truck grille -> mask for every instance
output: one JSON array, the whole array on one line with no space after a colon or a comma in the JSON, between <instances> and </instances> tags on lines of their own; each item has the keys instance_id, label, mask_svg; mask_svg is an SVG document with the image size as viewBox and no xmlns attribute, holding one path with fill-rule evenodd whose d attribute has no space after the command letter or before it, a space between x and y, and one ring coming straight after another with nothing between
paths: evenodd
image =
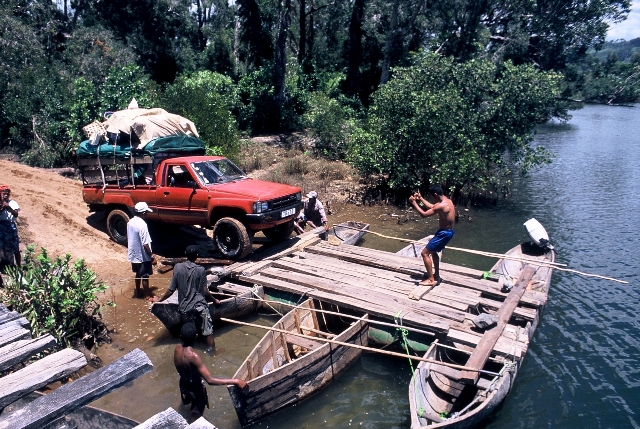
<instances>
[{"instance_id":1,"label":"truck grille","mask_svg":"<svg viewBox=\"0 0 640 429\"><path fill-rule=\"evenodd\" d=\"M273 210L276 210L293 204L297 202L296 195L297 194L293 194L288 196L279 198L269 201L270 208Z\"/></svg>"}]
</instances>

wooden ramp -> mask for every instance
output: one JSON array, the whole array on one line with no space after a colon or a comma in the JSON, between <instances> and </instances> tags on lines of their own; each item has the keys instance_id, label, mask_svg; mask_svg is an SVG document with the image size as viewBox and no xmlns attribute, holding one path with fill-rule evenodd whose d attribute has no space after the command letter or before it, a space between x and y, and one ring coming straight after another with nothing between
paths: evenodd
<instances>
[{"instance_id":1,"label":"wooden ramp","mask_svg":"<svg viewBox=\"0 0 640 429\"><path fill-rule=\"evenodd\" d=\"M499 334L491 333L492 339L486 342L484 332L476 328L472 321L478 313L497 313L509 295L501 290L503 286L495 279L484 279L482 271L445 263L440 264L442 284L421 292L417 287L424 274L424 265L420 258L343 244L337 246L318 239L312 234L307 233L283 243L269 250L252 255L253 259L233 264L226 268L226 274L246 283L261 285L267 290L276 290L311 298L357 312L368 313L371 317L398 323L432 333L442 341L470 352L481 344L484 350L490 342L488 354L516 360L526 353L529 342L526 326L537 323L538 311L547 301L546 293L526 288L515 298L510 297L512 307L505 319Z\"/></svg>"},{"instance_id":2,"label":"wooden ramp","mask_svg":"<svg viewBox=\"0 0 640 429\"><path fill-rule=\"evenodd\" d=\"M152 364L144 352L136 349L116 361L63 386L50 393L0 415L0 429L12 429L54 427L59 428L69 427L64 419L66 415L97 399L152 369ZM84 353L68 348L49 355L25 366L0 378L0 410L52 382L57 380L66 379L87 364ZM27 321L16 313L8 311L4 305L0 304L0 371L5 371L56 345L55 339L48 334L32 340Z\"/></svg>"}]
</instances>

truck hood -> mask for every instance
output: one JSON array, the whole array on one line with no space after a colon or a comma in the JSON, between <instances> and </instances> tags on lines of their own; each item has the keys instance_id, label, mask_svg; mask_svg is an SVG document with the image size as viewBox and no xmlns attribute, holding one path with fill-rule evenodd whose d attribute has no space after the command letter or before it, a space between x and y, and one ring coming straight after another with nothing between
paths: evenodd
<instances>
[{"instance_id":1,"label":"truck hood","mask_svg":"<svg viewBox=\"0 0 640 429\"><path fill-rule=\"evenodd\" d=\"M207 186L210 191L247 197L255 201L265 201L293 194L302 191L299 187L272 182L252 179L245 179L234 182L229 182L222 184L212 184Z\"/></svg>"}]
</instances>

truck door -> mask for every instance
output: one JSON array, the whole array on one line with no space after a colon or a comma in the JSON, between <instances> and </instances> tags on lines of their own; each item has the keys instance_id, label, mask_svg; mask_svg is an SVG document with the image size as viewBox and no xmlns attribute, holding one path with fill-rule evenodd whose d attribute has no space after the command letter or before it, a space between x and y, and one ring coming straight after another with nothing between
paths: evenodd
<instances>
[{"instance_id":1,"label":"truck door","mask_svg":"<svg viewBox=\"0 0 640 429\"><path fill-rule=\"evenodd\" d=\"M157 189L157 208L160 219L164 222L182 224L192 224L205 225L208 221L208 207L209 193L207 189L200 186L184 163L174 162L167 162L162 167L161 182ZM191 185L195 184L195 188Z\"/></svg>"}]
</instances>

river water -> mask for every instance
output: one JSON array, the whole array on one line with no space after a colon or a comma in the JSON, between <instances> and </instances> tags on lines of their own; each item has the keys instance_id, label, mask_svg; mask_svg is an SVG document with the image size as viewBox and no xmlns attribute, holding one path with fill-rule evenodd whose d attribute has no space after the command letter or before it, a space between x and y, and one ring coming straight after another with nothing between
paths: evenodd
<instances>
[{"instance_id":1,"label":"river water","mask_svg":"<svg viewBox=\"0 0 640 429\"><path fill-rule=\"evenodd\" d=\"M557 262L566 263L571 269L613 277L630 282L625 284L563 272L554 272L549 301L515 385L503 405L483 427L490 428L640 428L640 313L639 266L637 254L640 200L640 112L637 108L591 106L572 112L573 118L566 124L551 123L538 128L536 142L556 154L554 162L515 182L510 199L489 208L459 207L461 217L451 246L502 253L527 238L521 223L534 216L545 226L557 251ZM409 428L408 387L411 371L408 360L366 354L337 381L309 400L266 418L253 426L259 428L293 429L326 427ZM186 410L181 408L171 354L176 342L150 314L142 302L114 317L123 334L114 335L114 344L102 347L98 353L106 362L137 346L146 351L154 364L154 371L93 404L140 421L171 406L187 416ZM338 207L329 223L358 220L371 223L371 229L386 235L418 239L437 229L436 220L428 219L398 223L394 215L402 211L387 206L367 207ZM264 332L253 328L225 326L216 331L217 353L213 356L200 353L214 376L230 377ZM221 429L241 428L225 387L208 387L212 409L205 411L205 417ZM491 267L494 260L445 249L444 261L485 270ZM393 251L403 248L402 243L368 235L363 246ZM275 319L260 314L247 321L270 325ZM163 292L167 276L155 278Z\"/></svg>"}]
</instances>

